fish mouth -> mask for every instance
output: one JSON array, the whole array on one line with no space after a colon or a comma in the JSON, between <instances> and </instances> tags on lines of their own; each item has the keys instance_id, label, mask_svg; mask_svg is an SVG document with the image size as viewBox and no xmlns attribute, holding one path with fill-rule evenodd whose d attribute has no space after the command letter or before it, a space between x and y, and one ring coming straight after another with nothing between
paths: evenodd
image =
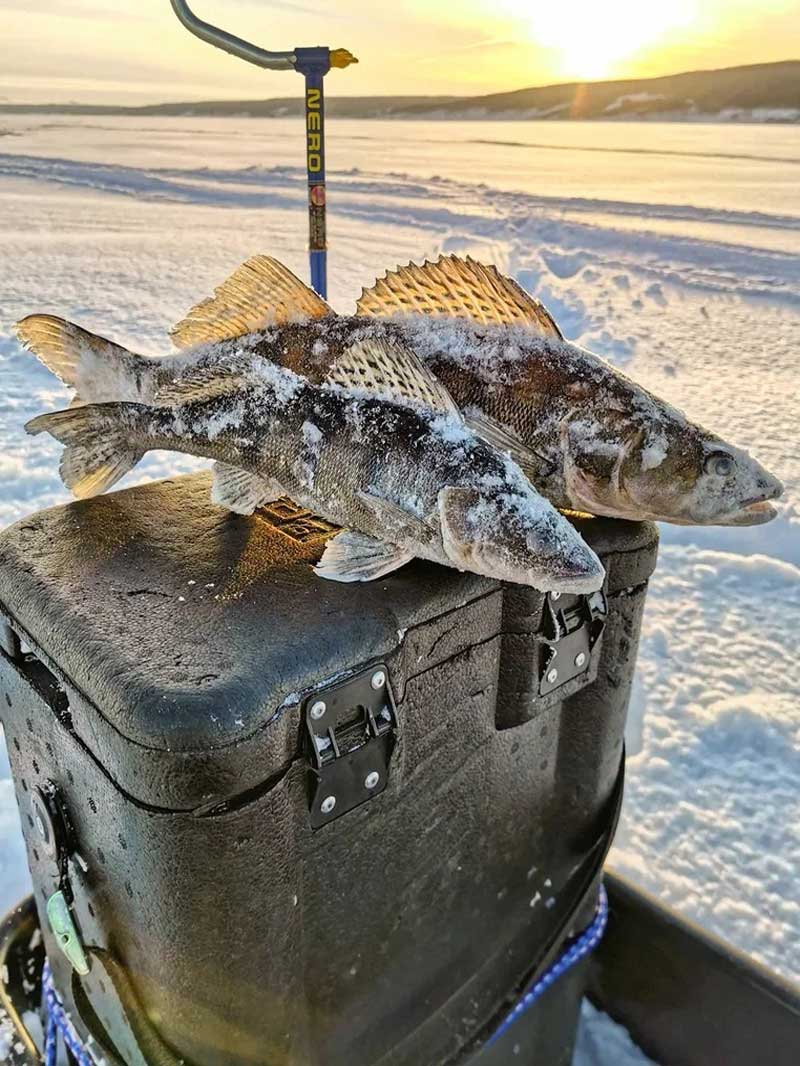
<instances>
[{"instance_id":1,"label":"fish mouth","mask_svg":"<svg viewBox=\"0 0 800 1066\"><path fill-rule=\"evenodd\" d=\"M583 573L574 571L561 574L554 574L553 571L531 576L526 582L538 590L548 592L563 592L577 594L589 594L596 591L602 587L605 575L605 570L601 565L599 569Z\"/></svg>"},{"instance_id":2,"label":"fish mouth","mask_svg":"<svg viewBox=\"0 0 800 1066\"><path fill-rule=\"evenodd\" d=\"M588 594L599 590L603 585L605 577L605 569L600 559L588 545L581 543L579 548L568 561L563 558L551 559L539 566L528 570L523 582L543 592L563 592L577 594Z\"/></svg>"},{"instance_id":3,"label":"fish mouth","mask_svg":"<svg viewBox=\"0 0 800 1066\"><path fill-rule=\"evenodd\" d=\"M523 562L506 561L500 558L488 557L474 547L455 544L447 538L443 537L445 553L457 570L468 570L497 580L530 586L541 592L565 592L579 594L589 594L601 588L605 577L605 570L600 560L587 548L587 558L577 563L564 565L563 560L553 560L533 565Z\"/></svg>"},{"instance_id":4,"label":"fish mouth","mask_svg":"<svg viewBox=\"0 0 800 1066\"><path fill-rule=\"evenodd\" d=\"M775 518L778 512L776 508L771 501L781 495L782 487L773 492L748 499L738 506L736 510L718 518L714 521L714 525L735 526L743 526L764 524Z\"/></svg>"}]
</instances>

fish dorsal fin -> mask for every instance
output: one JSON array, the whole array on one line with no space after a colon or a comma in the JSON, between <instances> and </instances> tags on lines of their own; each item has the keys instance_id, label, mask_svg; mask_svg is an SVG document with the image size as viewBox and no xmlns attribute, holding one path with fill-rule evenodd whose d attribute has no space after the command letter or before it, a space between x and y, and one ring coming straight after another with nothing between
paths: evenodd
<instances>
[{"instance_id":1,"label":"fish dorsal fin","mask_svg":"<svg viewBox=\"0 0 800 1066\"><path fill-rule=\"evenodd\" d=\"M461 418L457 405L446 389L422 363L412 350L394 338L383 336L358 339L336 359L327 375L326 382L352 389L363 389L385 395L398 401L418 403L434 410Z\"/></svg>"},{"instance_id":2,"label":"fish dorsal fin","mask_svg":"<svg viewBox=\"0 0 800 1066\"><path fill-rule=\"evenodd\" d=\"M259 255L249 259L215 290L214 296L207 298L196 305L169 332L175 345L180 348L232 339L274 325L309 318L320 318L335 314L329 305L282 264L272 257Z\"/></svg>"},{"instance_id":3,"label":"fish dorsal fin","mask_svg":"<svg viewBox=\"0 0 800 1066\"><path fill-rule=\"evenodd\" d=\"M486 266L468 257L441 256L437 262L426 262L421 266L412 263L387 274L376 281L372 288L363 290L357 305L358 314L382 317L403 313L412 313L463 318L482 324L519 324L543 335L563 339L562 333L547 309L512 280L500 274L494 266Z\"/></svg>"},{"instance_id":4,"label":"fish dorsal fin","mask_svg":"<svg viewBox=\"0 0 800 1066\"><path fill-rule=\"evenodd\" d=\"M241 372L239 368L216 365L193 369L163 385L158 389L154 397L154 403L158 405L173 406L186 403L198 403L207 402L252 386L254 382Z\"/></svg>"}]
</instances>

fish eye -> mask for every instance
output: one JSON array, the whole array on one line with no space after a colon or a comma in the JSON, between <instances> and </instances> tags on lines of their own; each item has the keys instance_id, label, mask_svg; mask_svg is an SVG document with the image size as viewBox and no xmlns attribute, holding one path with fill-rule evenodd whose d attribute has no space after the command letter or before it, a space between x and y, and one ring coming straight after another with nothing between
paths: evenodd
<instances>
[{"instance_id":1,"label":"fish eye","mask_svg":"<svg viewBox=\"0 0 800 1066\"><path fill-rule=\"evenodd\" d=\"M704 468L706 472L722 477L728 476L733 472L734 466L734 458L725 452L713 452L705 459Z\"/></svg>"}]
</instances>

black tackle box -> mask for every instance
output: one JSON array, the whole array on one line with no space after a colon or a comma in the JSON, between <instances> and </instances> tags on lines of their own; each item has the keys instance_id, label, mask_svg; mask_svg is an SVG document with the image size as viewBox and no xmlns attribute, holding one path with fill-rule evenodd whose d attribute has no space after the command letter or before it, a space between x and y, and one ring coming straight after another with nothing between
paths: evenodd
<instances>
[{"instance_id":1,"label":"black tackle box","mask_svg":"<svg viewBox=\"0 0 800 1066\"><path fill-rule=\"evenodd\" d=\"M366 586L330 583L311 572L333 527L284 500L244 519L209 503L209 476L198 473L33 514L0 534L0 606L5 622L0 678L0 704L42 929L57 987L81 1035L125 1066L434 1066L461 1063L569 1063L584 977L578 968L490 1049L486 1040L526 985L593 914L601 864L612 836L621 793L624 727L645 592L658 547L655 526L598 519L574 520L608 568L603 594L555 597L419 561Z\"/></svg>"}]
</instances>

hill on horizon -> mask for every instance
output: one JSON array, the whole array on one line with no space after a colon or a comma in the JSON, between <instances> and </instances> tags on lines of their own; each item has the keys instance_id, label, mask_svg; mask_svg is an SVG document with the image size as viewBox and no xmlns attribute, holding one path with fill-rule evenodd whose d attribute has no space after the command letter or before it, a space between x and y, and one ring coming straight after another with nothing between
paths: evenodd
<instances>
[{"instance_id":1,"label":"hill on horizon","mask_svg":"<svg viewBox=\"0 0 800 1066\"><path fill-rule=\"evenodd\" d=\"M651 78L566 83L474 96L425 96L327 97L326 113L334 117L365 118L512 119L532 120L645 119L800 122L800 59L689 72ZM178 102L139 106L63 104L0 104L0 112L16 113L282 117L302 114L302 94L296 96L256 100Z\"/></svg>"}]
</instances>

